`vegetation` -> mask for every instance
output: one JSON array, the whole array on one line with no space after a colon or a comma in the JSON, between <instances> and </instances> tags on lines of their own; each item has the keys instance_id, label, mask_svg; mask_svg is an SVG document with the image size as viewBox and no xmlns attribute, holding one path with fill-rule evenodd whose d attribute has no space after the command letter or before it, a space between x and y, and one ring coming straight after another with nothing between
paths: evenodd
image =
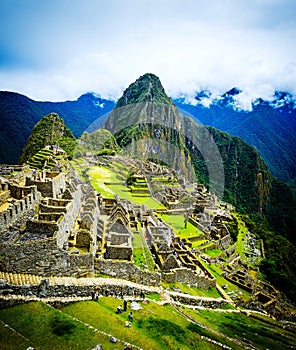
<instances>
[{"instance_id":1,"label":"vegetation","mask_svg":"<svg viewBox=\"0 0 296 350\"><path fill-rule=\"evenodd\" d=\"M90 167L87 174L90 176L92 183L95 189L102 193L103 197L109 198L113 198L115 193L121 198L127 199L133 203L138 204L143 204L152 209L163 208L163 206L149 195L150 194L145 194L145 196L139 196L138 194L134 194L127 188L125 183L117 177L116 173L110 169L105 167L99 166Z\"/></svg>"},{"instance_id":2,"label":"vegetation","mask_svg":"<svg viewBox=\"0 0 296 350\"><path fill-rule=\"evenodd\" d=\"M108 347L110 343L109 338L98 333L78 321L74 320L65 314L41 302L32 302L24 304L18 305L12 308L0 310L0 320L11 327L14 331L12 335L1 323L0 325L1 332L6 338L0 338L0 344L2 349L13 350L21 348L22 344L26 343L37 349L46 349L50 350L54 348L61 349L86 349L100 343L104 346Z\"/></svg>"},{"instance_id":3,"label":"vegetation","mask_svg":"<svg viewBox=\"0 0 296 350\"><path fill-rule=\"evenodd\" d=\"M79 139L77 147L75 151L75 158L82 157L88 152L93 153L91 154L101 156L106 155L110 155L114 156L118 150L118 146L114 137L108 130L101 128L91 133L84 132Z\"/></svg>"},{"instance_id":4,"label":"vegetation","mask_svg":"<svg viewBox=\"0 0 296 350\"><path fill-rule=\"evenodd\" d=\"M129 86L124 92L122 97L117 102L116 108L122 107L129 104L132 104L142 102L165 103L171 103L171 99L167 96L158 77L153 74L146 73Z\"/></svg>"},{"instance_id":5,"label":"vegetation","mask_svg":"<svg viewBox=\"0 0 296 350\"><path fill-rule=\"evenodd\" d=\"M139 233L134 233L133 238L133 260L135 264L136 265L142 269L144 268L149 270L154 272L154 268L155 264L151 256L151 253L147 245L145 238L143 237L142 230L139 226L138 229Z\"/></svg>"},{"instance_id":6,"label":"vegetation","mask_svg":"<svg viewBox=\"0 0 296 350\"><path fill-rule=\"evenodd\" d=\"M203 232L201 231L188 221L185 228L185 219L183 215L174 215L162 214L158 214L164 222L170 226L173 230L176 235L182 239L183 238L185 239L197 236L199 235L203 235Z\"/></svg>"},{"instance_id":7,"label":"vegetation","mask_svg":"<svg viewBox=\"0 0 296 350\"><path fill-rule=\"evenodd\" d=\"M72 158L73 156L76 145L76 140L72 133L65 125L63 120L56 114L52 113L42 118L34 127L30 135L24 148L19 161L21 164L26 162L30 160L33 156L46 146L51 145L57 145L63 149L66 153L69 158Z\"/></svg>"},{"instance_id":8,"label":"vegetation","mask_svg":"<svg viewBox=\"0 0 296 350\"><path fill-rule=\"evenodd\" d=\"M207 327L207 333L209 328L213 331L215 331L228 337L234 338L240 341L246 342L246 344L254 346L259 349L287 349L288 347L293 345L294 341L292 333L283 330L271 324L264 324L263 319L260 319L240 313L216 312L209 310L199 310L197 312L187 309L186 312ZM189 327L192 331L204 332L205 330L194 324Z\"/></svg>"},{"instance_id":9,"label":"vegetation","mask_svg":"<svg viewBox=\"0 0 296 350\"><path fill-rule=\"evenodd\" d=\"M103 348L110 349L123 347L122 343L112 344L109 336L103 334L110 334L119 340L131 343L145 349L180 349L189 350L202 349L206 350L217 349L217 345L213 341L226 345L234 349L242 349L249 345L262 350L268 348L272 350L286 349L295 345L293 333L283 329L279 323L255 314L250 316L230 310L217 311L200 309L196 310L185 308L176 309L170 305L161 306L151 300L159 298L151 294L151 299L147 299L146 303L141 303L141 309L133 311L134 318L129 329L125 325L131 308L121 314L116 314L116 309L120 302L118 299L110 297L102 297L97 301L89 301L73 303L58 310L40 302L31 302L0 310L0 345L2 349L13 350L31 346L37 349L88 349L98 344L102 344ZM11 328L3 326L7 323Z\"/></svg>"}]
</instances>

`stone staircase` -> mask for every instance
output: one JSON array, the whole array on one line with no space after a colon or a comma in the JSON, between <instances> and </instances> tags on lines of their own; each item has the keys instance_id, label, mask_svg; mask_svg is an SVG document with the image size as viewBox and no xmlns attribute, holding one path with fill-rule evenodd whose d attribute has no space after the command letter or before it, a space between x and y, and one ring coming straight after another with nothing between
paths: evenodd
<instances>
[{"instance_id":1,"label":"stone staircase","mask_svg":"<svg viewBox=\"0 0 296 350\"><path fill-rule=\"evenodd\" d=\"M18 285L16 286L25 285L39 285L43 277L34 275L26 274L18 274L6 272L1 272L0 270L0 280L2 280L11 285Z\"/></svg>"},{"instance_id":2,"label":"stone staircase","mask_svg":"<svg viewBox=\"0 0 296 350\"><path fill-rule=\"evenodd\" d=\"M50 286L82 286L80 287L89 286L100 286L111 285L120 287L121 286L126 286L132 288L137 288L141 287L141 289L152 292L160 292L162 288L156 287L136 284L136 283L121 279L96 277L91 278L59 277L53 276L49 277L32 275L28 274L17 274L6 272L0 272L0 280L5 281L7 284L17 286L29 285L31 286L35 285L39 285L44 278L48 278Z\"/></svg>"}]
</instances>

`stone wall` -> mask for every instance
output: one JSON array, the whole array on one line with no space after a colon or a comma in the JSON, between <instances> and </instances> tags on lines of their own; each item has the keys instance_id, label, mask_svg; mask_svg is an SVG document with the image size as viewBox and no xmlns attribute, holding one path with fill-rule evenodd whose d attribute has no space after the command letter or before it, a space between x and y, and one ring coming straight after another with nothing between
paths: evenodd
<instances>
[{"instance_id":1,"label":"stone wall","mask_svg":"<svg viewBox=\"0 0 296 350\"><path fill-rule=\"evenodd\" d=\"M48 177L43 180L35 180L31 178L27 177L26 178L26 186L32 186L32 185L36 186L38 190L42 195L44 197L56 198L60 196L65 190L66 188L65 177L64 173L59 173L59 174L52 178Z\"/></svg>"},{"instance_id":2,"label":"stone wall","mask_svg":"<svg viewBox=\"0 0 296 350\"><path fill-rule=\"evenodd\" d=\"M20 189L22 190L22 195L20 199L16 199L15 202L10 204L9 208L0 212L0 230L3 230L11 225L16 221L20 219L26 215L30 210L35 209L40 200L40 193L38 192L36 187L24 187Z\"/></svg>"},{"instance_id":3,"label":"stone wall","mask_svg":"<svg viewBox=\"0 0 296 350\"><path fill-rule=\"evenodd\" d=\"M160 286L161 276L159 273L154 273L144 270L142 270L130 262L120 262L108 260L95 259L94 264L95 269L95 273L98 273L122 279L126 279L133 282L143 284L145 285Z\"/></svg>"},{"instance_id":4,"label":"stone wall","mask_svg":"<svg viewBox=\"0 0 296 350\"><path fill-rule=\"evenodd\" d=\"M203 289L207 290L212 287L216 287L216 280L213 276L213 278L206 277L203 275L199 275L195 273L190 269L184 268L176 268L167 273L163 272L163 277L167 283L173 283L177 282L184 283L192 285L194 285L199 288L203 288Z\"/></svg>"},{"instance_id":5,"label":"stone wall","mask_svg":"<svg viewBox=\"0 0 296 350\"><path fill-rule=\"evenodd\" d=\"M15 244L3 243L0 246L0 270L15 273L26 273L45 276L85 276L86 271L93 272L93 259L91 255L87 254L79 256L71 256L65 251L57 247L55 238L41 240L27 241Z\"/></svg>"},{"instance_id":6,"label":"stone wall","mask_svg":"<svg viewBox=\"0 0 296 350\"><path fill-rule=\"evenodd\" d=\"M59 229L56 238L57 243L58 247L62 248L64 244L67 240L69 236L69 235L73 228L75 223L75 220L79 212L81 198L82 192L81 194L81 190L78 186L77 192L73 193L73 199L71 203L67 205L67 211L60 222L59 223Z\"/></svg>"},{"instance_id":7,"label":"stone wall","mask_svg":"<svg viewBox=\"0 0 296 350\"><path fill-rule=\"evenodd\" d=\"M229 234L225 236L220 239L219 240L217 243L217 248L220 249L222 248L223 249L227 248L232 242L232 240L230 234Z\"/></svg>"},{"instance_id":8,"label":"stone wall","mask_svg":"<svg viewBox=\"0 0 296 350\"><path fill-rule=\"evenodd\" d=\"M46 233L47 237L53 237L57 232L59 228L58 224L55 222L46 221L36 220L28 220L26 224L26 230L31 233L36 233L44 236Z\"/></svg>"},{"instance_id":9,"label":"stone wall","mask_svg":"<svg viewBox=\"0 0 296 350\"><path fill-rule=\"evenodd\" d=\"M110 259L127 260L131 260L131 258L133 254L132 247L130 246L124 246L110 245L110 243L108 241L107 244L105 256L106 259Z\"/></svg>"},{"instance_id":10,"label":"stone wall","mask_svg":"<svg viewBox=\"0 0 296 350\"><path fill-rule=\"evenodd\" d=\"M0 206L6 203L8 198L10 197L10 191L6 190L1 190L0 195Z\"/></svg>"},{"instance_id":11,"label":"stone wall","mask_svg":"<svg viewBox=\"0 0 296 350\"><path fill-rule=\"evenodd\" d=\"M212 308L217 309L215 308L220 308L230 303L224 299L220 298L212 298L198 297L194 297L189 295L185 295L180 293L170 293L170 296L176 301L181 303L182 304L190 305L199 307Z\"/></svg>"}]
</instances>

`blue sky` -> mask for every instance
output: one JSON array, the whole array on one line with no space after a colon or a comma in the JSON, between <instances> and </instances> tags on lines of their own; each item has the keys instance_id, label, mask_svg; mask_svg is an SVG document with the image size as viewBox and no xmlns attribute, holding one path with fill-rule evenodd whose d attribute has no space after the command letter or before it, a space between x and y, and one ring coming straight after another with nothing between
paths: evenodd
<instances>
[{"instance_id":1,"label":"blue sky","mask_svg":"<svg viewBox=\"0 0 296 350\"><path fill-rule=\"evenodd\" d=\"M16 91L38 100L47 100L58 101L69 99L75 99L87 91L95 92L106 98L117 98L128 85L141 75L149 71L159 76L167 92L172 96L183 94L191 98L198 89L209 89L215 93L222 93L235 86L240 87L244 92L241 99L251 100L258 97L269 98L275 89L288 91L296 95L296 0L290 0L149 0L4 0L0 0L0 90Z\"/></svg>"}]
</instances>

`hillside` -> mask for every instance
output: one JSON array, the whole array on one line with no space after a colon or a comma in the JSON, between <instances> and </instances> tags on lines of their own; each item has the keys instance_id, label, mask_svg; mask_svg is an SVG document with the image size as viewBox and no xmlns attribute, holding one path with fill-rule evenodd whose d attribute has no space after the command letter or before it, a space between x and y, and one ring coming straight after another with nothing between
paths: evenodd
<instances>
[{"instance_id":1,"label":"hillside","mask_svg":"<svg viewBox=\"0 0 296 350\"><path fill-rule=\"evenodd\" d=\"M64 150L69 158L73 156L76 145L76 139L73 135L71 131L67 128L62 119L55 113L51 113L40 120L34 127L28 139L20 157L19 162L22 164L27 162L38 152L42 149L47 146L58 146Z\"/></svg>"},{"instance_id":2,"label":"hillside","mask_svg":"<svg viewBox=\"0 0 296 350\"><path fill-rule=\"evenodd\" d=\"M80 136L82 133L90 127L92 123L110 111L115 104L111 101L102 99L92 94L84 94L75 101L55 102L38 102L18 93L2 91L0 93L0 118L2 125L0 132L0 139L1 143L0 152L0 163L17 164L23 148L35 124L44 116L54 112L58 114L64 120L66 124L76 137Z\"/></svg>"}]
</instances>

